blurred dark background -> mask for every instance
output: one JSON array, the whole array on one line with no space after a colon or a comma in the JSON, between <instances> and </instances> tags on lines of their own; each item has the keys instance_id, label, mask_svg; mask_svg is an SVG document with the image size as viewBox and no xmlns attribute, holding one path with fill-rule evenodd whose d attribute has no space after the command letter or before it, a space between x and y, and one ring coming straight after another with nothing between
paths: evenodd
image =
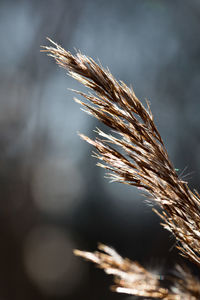
<instances>
[{"instance_id":1,"label":"blurred dark background","mask_svg":"<svg viewBox=\"0 0 200 300\"><path fill-rule=\"evenodd\" d=\"M122 254L162 273L171 269L175 262L180 260L174 247L174 239L159 225L160 221L136 189L118 184L110 184L104 177L104 172L95 166L95 159L90 156L92 149L76 135L77 130L93 137L93 128L101 126L96 120L83 113L72 100L74 94L66 88L83 89L79 84L67 76L65 71L58 68L54 61L40 51L40 45L50 44L44 37L48 36L73 53L75 48L96 59L100 59L102 65L108 66L115 77L134 87L137 96L144 102L145 97L150 100L156 123L165 143L172 161L182 177L189 181L191 187L199 189L200 177L200 40L200 2L196 0L165 0L101 0L97 1L87 0L14 0L0 1L0 34L1 38L0 57L0 78L1 98L0 121L0 255L0 300L20 299L25 300L127 299L127 296L114 294L108 288L112 281L93 266L72 255L72 248L94 250L99 241L114 247Z\"/></svg>"}]
</instances>

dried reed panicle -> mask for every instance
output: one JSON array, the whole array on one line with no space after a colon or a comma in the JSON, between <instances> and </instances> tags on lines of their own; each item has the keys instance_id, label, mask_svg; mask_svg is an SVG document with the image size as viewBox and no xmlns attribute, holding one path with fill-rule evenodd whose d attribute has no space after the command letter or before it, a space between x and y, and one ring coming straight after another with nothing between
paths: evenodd
<instances>
[{"instance_id":1,"label":"dried reed panicle","mask_svg":"<svg viewBox=\"0 0 200 300\"><path fill-rule=\"evenodd\" d=\"M50 40L54 47L43 47L45 52L52 56L60 66L68 70L70 75L90 89L94 92L86 94L81 92L76 92L85 98L85 102L75 99L79 103L80 103L89 114L95 117L112 129L112 134L107 134L97 128L98 137L93 140L81 134L82 138L94 146L97 150L96 157L101 161L98 165L110 171L109 176L111 180L135 186L148 193L153 202L158 203L159 211L155 210L159 214L163 221L163 226L168 230L173 233L177 241L177 245L182 255L188 258L200 267L200 197L198 193L190 190L186 182L179 178L169 158L161 137L154 123L153 117L148 102L146 109L135 95L132 89L128 87L122 82L118 82L108 70L99 65L92 59L78 52L75 57L69 52L65 51L62 47Z\"/></svg>"},{"instance_id":2,"label":"dried reed panicle","mask_svg":"<svg viewBox=\"0 0 200 300\"><path fill-rule=\"evenodd\" d=\"M171 289L164 288L162 287L163 279L160 275L158 275L151 273L141 266L138 262L134 262L126 258L122 258L115 250L109 247L99 243L98 249L100 250L93 253L77 250L74 251L75 254L84 258L96 264L101 268L108 274L114 276L115 285L110 288L115 291L121 293L126 293L126 294L144 297L161 299L170 300L179 300L183 299L188 300L196 300L200 298L200 284L191 274L188 270L184 270L181 266L177 266L177 276L173 278L172 285Z\"/></svg>"},{"instance_id":3,"label":"dried reed panicle","mask_svg":"<svg viewBox=\"0 0 200 300\"><path fill-rule=\"evenodd\" d=\"M173 281L174 285L172 288L172 291L176 294L180 295L181 298L179 299L192 299L190 300L196 299L200 299L200 283L198 279L193 276L188 268L178 265L176 267L177 274L176 279L175 277Z\"/></svg>"}]
</instances>

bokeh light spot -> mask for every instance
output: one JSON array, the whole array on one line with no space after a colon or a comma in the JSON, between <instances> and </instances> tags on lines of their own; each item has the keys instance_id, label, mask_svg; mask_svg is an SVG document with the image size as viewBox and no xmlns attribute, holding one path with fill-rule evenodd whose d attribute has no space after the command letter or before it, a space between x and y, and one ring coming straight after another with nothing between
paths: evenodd
<instances>
[{"instance_id":1,"label":"bokeh light spot","mask_svg":"<svg viewBox=\"0 0 200 300\"><path fill-rule=\"evenodd\" d=\"M24 245L24 261L26 272L33 282L37 285L40 290L46 294L55 295L63 295L71 293L79 284L83 282L83 275L86 266L78 259L73 254L73 250L75 246L72 240L61 230L55 227L49 226L35 228L28 236Z\"/></svg>"}]
</instances>

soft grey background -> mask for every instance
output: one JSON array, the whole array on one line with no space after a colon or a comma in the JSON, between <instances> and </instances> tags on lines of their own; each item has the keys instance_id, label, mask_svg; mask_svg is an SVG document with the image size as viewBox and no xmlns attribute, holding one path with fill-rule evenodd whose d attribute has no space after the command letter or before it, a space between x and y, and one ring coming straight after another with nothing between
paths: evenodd
<instances>
[{"instance_id":1,"label":"soft grey background","mask_svg":"<svg viewBox=\"0 0 200 300\"><path fill-rule=\"evenodd\" d=\"M129 0L95 0L26 0L10 1L0 1L0 87L1 91L0 128L0 194L1 198L0 213L0 300L87 299L128 299L123 295L116 295L107 289L112 280L89 264L73 256L72 249L76 248L90 250L94 250L99 241L115 247L121 254L163 273L167 270L178 260L173 238L160 227L158 217L152 213L150 206L144 202L144 198L133 188L117 184L110 184L104 177L104 172L95 166L95 159L91 158L91 147L79 139L77 131L94 137L93 128L101 126L96 120L83 113L72 100L74 94L66 88L83 89L80 85L66 75L66 71L62 70L48 57L40 52L40 45L50 44L44 37L49 37L74 53L75 48L92 57L101 61L102 65L108 66L115 77L133 86L137 96L144 102L146 97L150 101L156 124L164 140L172 161L182 177L189 181L191 187L199 188L200 176L200 40L200 2L196 0Z\"/></svg>"}]
</instances>

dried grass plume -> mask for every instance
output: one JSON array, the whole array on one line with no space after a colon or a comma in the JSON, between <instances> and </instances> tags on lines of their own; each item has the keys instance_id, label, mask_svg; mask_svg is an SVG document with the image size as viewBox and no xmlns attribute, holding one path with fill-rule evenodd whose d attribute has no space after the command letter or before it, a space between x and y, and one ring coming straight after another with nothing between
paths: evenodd
<instances>
[{"instance_id":1,"label":"dried grass plume","mask_svg":"<svg viewBox=\"0 0 200 300\"><path fill-rule=\"evenodd\" d=\"M74 251L75 255L80 256L96 264L108 274L114 276L115 285L111 287L112 290L121 293L143 297L171 300L195 300L200 299L200 282L191 274L189 270L178 265L176 267L177 275L172 277L171 278L171 284L170 288L163 287L164 276L152 273L143 268L138 262L134 262L126 258L122 258L115 250L103 244L99 244L98 249L100 250L93 253L77 250Z\"/></svg>"},{"instance_id":2,"label":"dried grass plume","mask_svg":"<svg viewBox=\"0 0 200 300\"><path fill-rule=\"evenodd\" d=\"M153 203L158 204L154 210L161 218L163 227L170 231L175 237L177 242L177 247L183 255L200 267L200 197L198 193L190 190L187 183L178 176L174 167L170 160L162 139L156 127L148 102L145 107L136 96L133 90L124 83L115 79L108 69L104 69L92 59L80 53L73 55L49 39L53 46L45 46L42 51L53 57L60 66L68 70L70 75L91 90L87 93L75 92L85 98L85 101L74 99L82 105L87 112L109 127L112 131L108 134L98 129L96 131L98 136L94 141L82 134L81 137L96 148L95 156L100 161L98 165L109 171L109 176L111 180L135 186L148 194ZM156 297L162 299L179 299L180 294L170 292L160 287L159 280L136 263L131 263L127 260L123 260L117 253L105 246L99 246L106 253L98 252L93 254L85 252L75 252L78 254L96 263L108 273L114 274L117 281L116 291L148 297ZM200 299L200 292L198 287L197 298L183 298L185 299ZM126 274L132 273L126 280ZM179 283L177 290L181 290Z\"/></svg>"}]
</instances>

